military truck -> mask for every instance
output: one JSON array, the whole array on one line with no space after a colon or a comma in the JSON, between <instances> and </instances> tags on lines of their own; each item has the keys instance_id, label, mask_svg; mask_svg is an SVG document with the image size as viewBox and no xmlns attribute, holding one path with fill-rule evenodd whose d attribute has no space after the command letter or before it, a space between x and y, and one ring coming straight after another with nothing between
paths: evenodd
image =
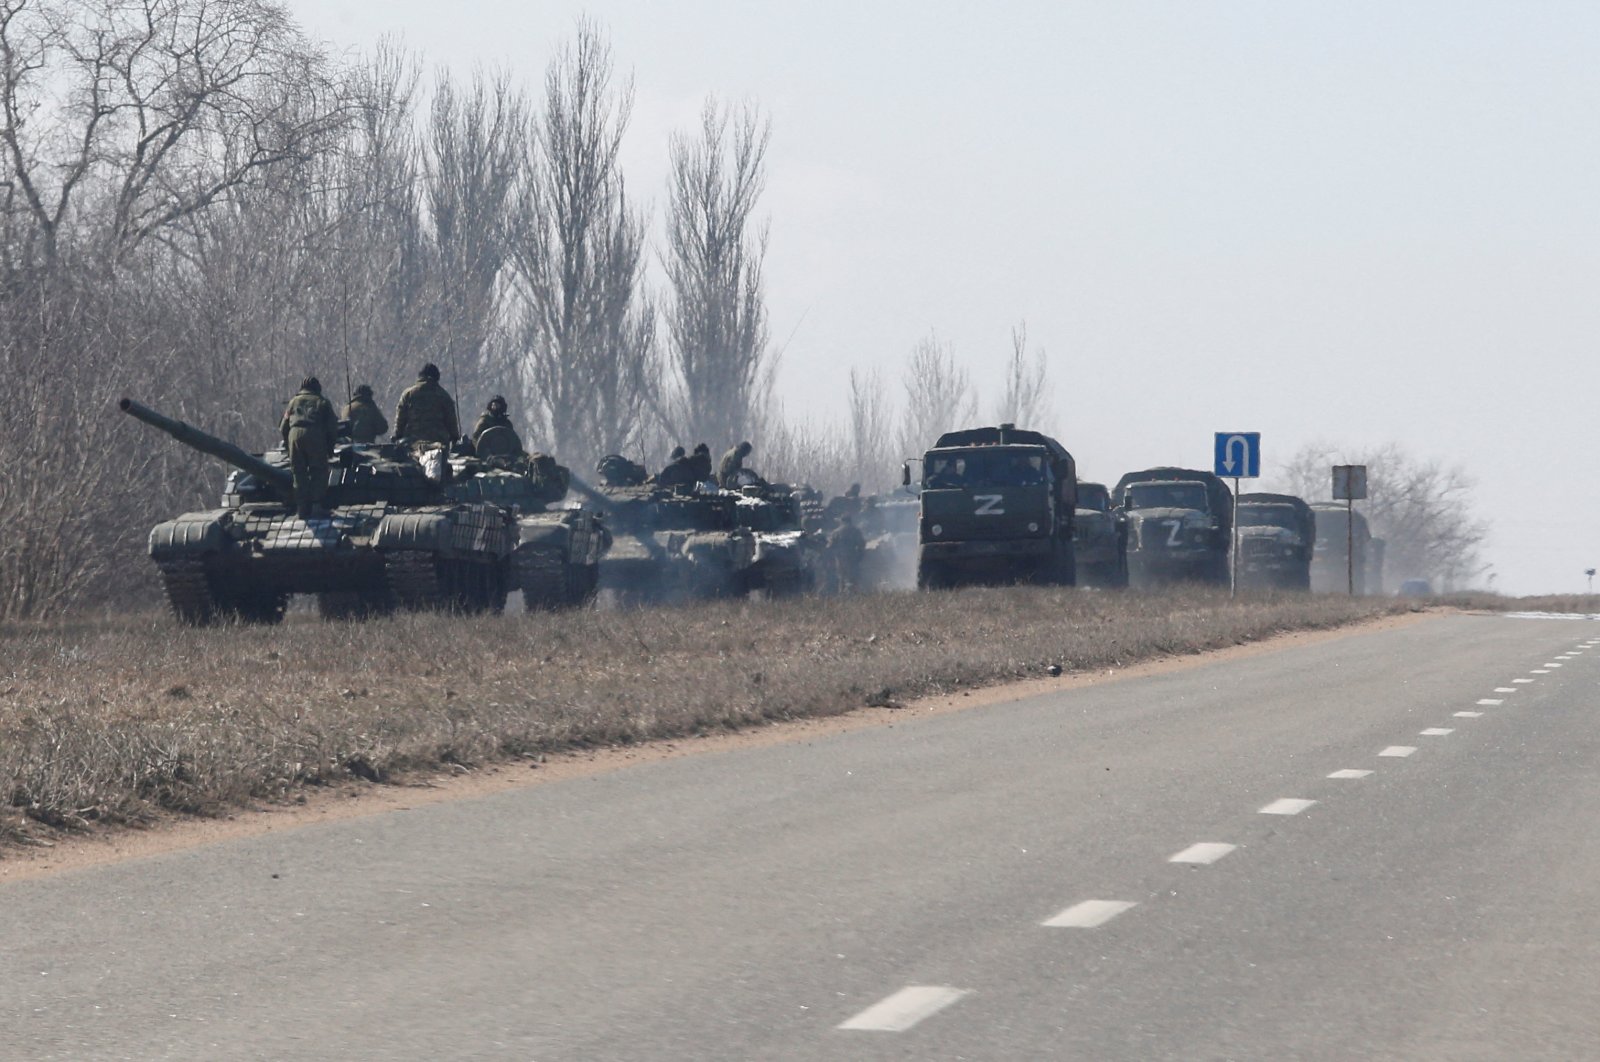
<instances>
[{"instance_id":1,"label":"military truck","mask_svg":"<svg viewBox=\"0 0 1600 1062\"><path fill-rule=\"evenodd\" d=\"M1316 519L1316 536L1311 569L1311 587L1313 591L1325 593L1346 593L1351 591L1352 566L1350 560L1353 554L1353 589L1356 594L1366 594L1371 536L1366 518L1361 512L1348 510L1345 501L1325 501L1311 503Z\"/></svg>"},{"instance_id":2,"label":"military truck","mask_svg":"<svg viewBox=\"0 0 1600 1062\"><path fill-rule=\"evenodd\" d=\"M487 502L460 502L449 497L441 478L431 478L406 446L339 443L330 465L325 516L302 519L296 515L288 457L281 449L257 455L123 398L120 410L233 467L218 509L185 514L156 526L149 536L149 553L159 569L171 609L180 621L198 626L228 619L264 623L279 622L292 594L316 594L323 615L334 618L399 609L501 610L506 599L506 560L517 540L511 511Z\"/></svg>"},{"instance_id":3,"label":"military truck","mask_svg":"<svg viewBox=\"0 0 1600 1062\"><path fill-rule=\"evenodd\" d=\"M1309 590L1313 549L1316 539L1317 519L1311 507L1302 499L1292 495L1256 492L1239 495L1238 501L1238 578L1240 587Z\"/></svg>"},{"instance_id":4,"label":"military truck","mask_svg":"<svg viewBox=\"0 0 1600 1062\"><path fill-rule=\"evenodd\" d=\"M1077 492L1076 468L1072 455L1052 437L1008 424L944 433L922 459L922 490L920 498L918 585L923 588L949 587L971 582L1005 583L1025 581L1072 586L1076 580L1073 530ZM903 482L910 484L909 464L903 471Z\"/></svg>"},{"instance_id":5,"label":"military truck","mask_svg":"<svg viewBox=\"0 0 1600 1062\"><path fill-rule=\"evenodd\" d=\"M1229 564L1232 527L1232 495L1225 483L1211 472L1171 467L1159 467L1123 475L1113 491L1113 503L1122 511L1125 522L1128 586L1148 588L1189 581L1227 586L1232 581Z\"/></svg>"},{"instance_id":6,"label":"military truck","mask_svg":"<svg viewBox=\"0 0 1600 1062\"><path fill-rule=\"evenodd\" d=\"M1078 580L1082 584L1108 588L1122 587L1127 585L1126 534L1123 514L1112 505L1110 490L1104 485L1097 483L1079 483L1074 519L1074 543Z\"/></svg>"},{"instance_id":7,"label":"military truck","mask_svg":"<svg viewBox=\"0 0 1600 1062\"><path fill-rule=\"evenodd\" d=\"M485 455L481 446L475 455L459 455L451 460L453 474L449 494L459 500L488 502L513 511L518 539L508 558L505 581L508 591L521 591L526 611L546 611L583 606L593 599L598 589L599 563L613 541L599 510L579 504L560 505L569 494L570 472L540 455L531 456L520 451Z\"/></svg>"},{"instance_id":8,"label":"military truck","mask_svg":"<svg viewBox=\"0 0 1600 1062\"><path fill-rule=\"evenodd\" d=\"M755 533L739 524L737 494L694 487L663 487L602 481L598 488L586 488L575 477L572 484L591 496L602 509L614 542L600 562L598 585L625 602L674 602L689 599L744 595L751 588L756 552Z\"/></svg>"}]
</instances>

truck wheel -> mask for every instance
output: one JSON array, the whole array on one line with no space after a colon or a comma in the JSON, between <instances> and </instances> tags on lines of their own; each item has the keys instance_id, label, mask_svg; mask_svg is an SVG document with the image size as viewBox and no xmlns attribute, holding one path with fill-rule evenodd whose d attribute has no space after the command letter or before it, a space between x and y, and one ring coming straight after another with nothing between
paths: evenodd
<instances>
[{"instance_id":1,"label":"truck wheel","mask_svg":"<svg viewBox=\"0 0 1600 1062\"><path fill-rule=\"evenodd\" d=\"M943 589L949 587L949 577L943 566L935 562L919 561L917 572L917 586L919 590L930 590Z\"/></svg>"}]
</instances>

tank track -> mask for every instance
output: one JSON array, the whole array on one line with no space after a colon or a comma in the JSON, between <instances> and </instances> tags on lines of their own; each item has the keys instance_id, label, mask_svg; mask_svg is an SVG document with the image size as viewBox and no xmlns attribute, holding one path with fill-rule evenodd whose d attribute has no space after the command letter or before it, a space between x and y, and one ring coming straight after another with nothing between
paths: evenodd
<instances>
[{"instance_id":1,"label":"tank track","mask_svg":"<svg viewBox=\"0 0 1600 1062\"><path fill-rule=\"evenodd\" d=\"M503 611L507 590L500 566L458 559L440 558L426 551L391 551L385 557L385 578L388 589L388 599L397 607L407 610L446 610L471 613Z\"/></svg>"},{"instance_id":2,"label":"tank track","mask_svg":"<svg viewBox=\"0 0 1600 1062\"><path fill-rule=\"evenodd\" d=\"M422 551L391 551L385 557L385 577L391 597L400 608L410 610L424 610L448 608L452 603L447 594L433 554Z\"/></svg>"},{"instance_id":3,"label":"tank track","mask_svg":"<svg viewBox=\"0 0 1600 1062\"><path fill-rule=\"evenodd\" d=\"M595 567L569 564L560 555L547 551L522 549L513 554L512 563L516 582L522 591L525 608L529 611L548 611L579 606L593 596L597 587L598 573Z\"/></svg>"},{"instance_id":4,"label":"tank track","mask_svg":"<svg viewBox=\"0 0 1600 1062\"><path fill-rule=\"evenodd\" d=\"M159 565L164 590L173 614L183 624L196 626L209 625L217 620L219 609L203 559L196 557L188 557L162 561Z\"/></svg>"}]
</instances>

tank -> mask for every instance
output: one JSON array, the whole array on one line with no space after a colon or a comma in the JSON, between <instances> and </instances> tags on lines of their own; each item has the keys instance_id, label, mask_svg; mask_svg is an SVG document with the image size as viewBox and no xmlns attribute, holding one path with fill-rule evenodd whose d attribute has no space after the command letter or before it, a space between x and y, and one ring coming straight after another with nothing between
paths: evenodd
<instances>
[{"instance_id":1,"label":"tank","mask_svg":"<svg viewBox=\"0 0 1600 1062\"><path fill-rule=\"evenodd\" d=\"M739 524L736 493L693 488L665 488L648 484L603 483L592 489L574 477L573 486L603 509L613 545L599 563L599 588L611 591L624 601L672 602L688 599L741 595L751 589L756 552L755 533Z\"/></svg>"},{"instance_id":2,"label":"tank","mask_svg":"<svg viewBox=\"0 0 1600 1062\"><path fill-rule=\"evenodd\" d=\"M292 594L314 594L325 618L346 618L398 609L500 610L505 604L507 559L516 543L517 530L510 509L484 501L463 501L450 497L440 477L430 477L408 447L340 442L330 464L326 515L303 520L296 516L287 457L281 450L255 454L124 398L120 410L233 467L218 509L184 514L155 526L149 537L149 554L158 567L172 612L182 623L201 625L230 619L270 623L280 620Z\"/></svg>"},{"instance_id":3,"label":"tank","mask_svg":"<svg viewBox=\"0 0 1600 1062\"><path fill-rule=\"evenodd\" d=\"M789 596L817 589L827 542L820 533L805 528L801 501L788 485L757 483L729 493L734 498L736 524L753 532L755 552L746 582L747 589L760 589L768 597Z\"/></svg>"},{"instance_id":4,"label":"tank","mask_svg":"<svg viewBox=\"0 0 1600 1062\"><path fill-rule=\"evenodd\" d=\"M583 606L593 600L598 588L600 561L613 542L600 510L578 504L561 505L569 495L570 473L559 465L548 466L557 474L543 476L527 454L484 458L460 456L452 460L451 496L461 501L486 502L511 510L515 516L516 542L508 558L506 580L508 592L520 591L527 611L550 611Z\"/></svg>"}]
</instances>

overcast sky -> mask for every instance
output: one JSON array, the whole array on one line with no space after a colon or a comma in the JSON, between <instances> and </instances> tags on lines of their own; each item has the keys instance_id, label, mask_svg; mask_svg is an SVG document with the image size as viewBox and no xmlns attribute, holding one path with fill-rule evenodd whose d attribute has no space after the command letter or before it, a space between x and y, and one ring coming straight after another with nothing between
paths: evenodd
<instances>
[{"instance_id":1,"label":"overcast sky","mask_svg":"<svg viewBox=\"0 0 1600 1062\"><path fill-rule=\"evenodd\" d=\"M632 192L660 203L669 133L692 125L705 95L756 102L771 116L769 298L774 334L785 349L780 393L790 416L826 419L839 413L848 369L879 367L895 382L912 344L931 331L952 344L990 404L1016 322L1049 354L1058 433L1090 479L1162 463L1209 465L1213 430L1261 430L1267 467L1312 441L1362 446L1396 440L1416 454L1461 463L1475 475L1499 590L1518 593L1582 590L1582 570L1600 562L1600 489L1593 469L1600 377L1593 341L1600 332L1600 3L1422 2L1131 3L754 2L291 0L308 31L342 48L360 50L393 33L436 65L507 67L536 87L553 49L585 14L609 31L619 68L634 75L637 100L625 161Z\"/></svg>"}]
</instances>

